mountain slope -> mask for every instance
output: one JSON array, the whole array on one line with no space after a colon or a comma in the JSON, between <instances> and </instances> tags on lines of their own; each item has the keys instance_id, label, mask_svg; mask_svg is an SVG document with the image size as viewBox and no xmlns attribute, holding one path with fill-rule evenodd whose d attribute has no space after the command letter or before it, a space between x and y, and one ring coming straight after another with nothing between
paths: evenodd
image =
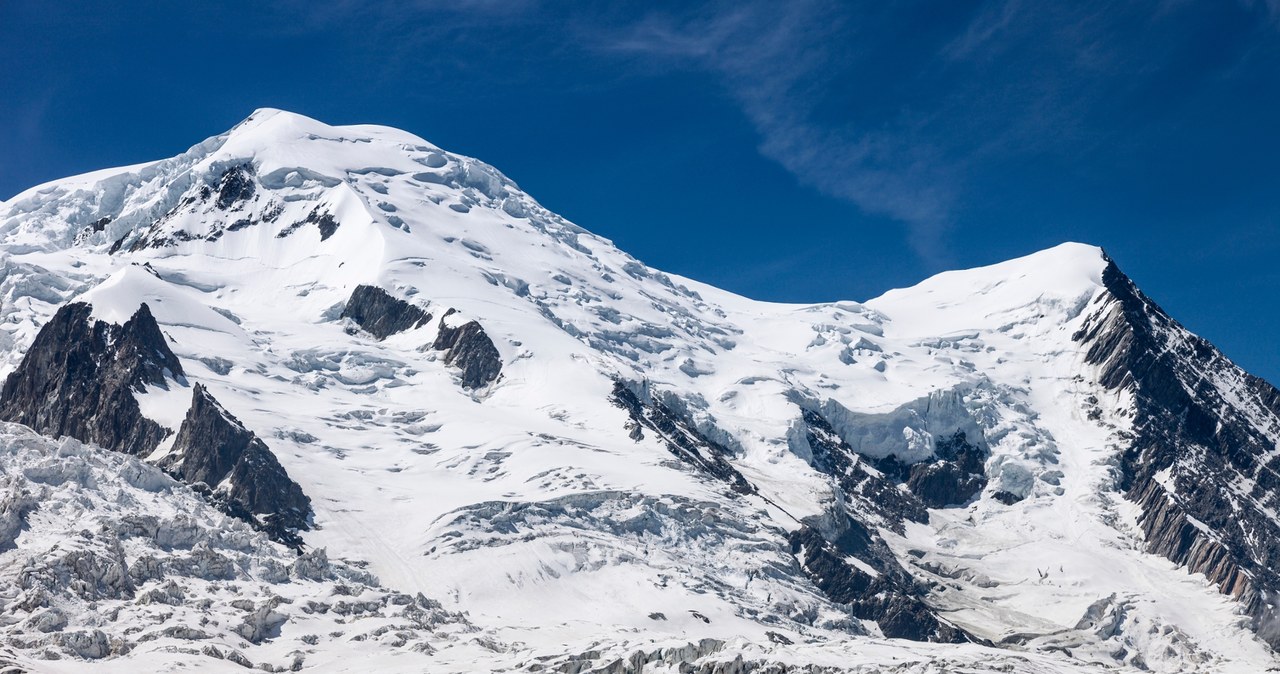
<instances>
[{"instance_id":1,"label":"mountain slope","mask_svg":"<svg viewBox=\"0 0 1280 674\"><path fill-rule=\"evenodd\" d=\"M1103 274L1110 296L1075 337L1089 348L1085 359L1099 367L1100 382L1109 389L1125 391L1134 397L1133 438L1121 456L1122 488L1141 507L1139 520L1149 550L1205 575L1209 581L1247 606L1256 630L1273 645L1280 643L1280 632L1275 627L1280 561L1280 525L1275 516L1280 494L1280 392L1266 382L1242 371L1204 340L1190 334L1141 293L1113 264Z\"/></svg>"},{"instance_id":2,"label":"mountain slope","mask_svg":"<svg viewBox=\"0 0 1280 674\"><path fill-rule=\"evenodd\" d=\"M1236 671L1271 667L1270 603L1277 395L1158 311L1098 248L1070 243L992 267L947 273L870 301L801 305L765 304L651 269L602 239L545 210L494 168L385 126L333 127L283 111L259 110L239 126L172 159L46 184L0 204L0 340L7 383L0 417L133 454L196 485L193 494L290 545L363 564L387 591L432 597L482 630L495 667L622 658L666 644L704 644L684 654L712 668L741 655L797 665L877 666L874 657L924 663L955 657L956 667L1147 668L1163 671ZM89 390L104 378L50 365L68 353L103 352L145 306L163 342L168 375L117 388L93 406L120 410L146 434L85 431L85 399L61 392ZM67 424L41 422L46 400L69 412ZM215 425L242 442L200 445ZM469 649L440 649L436 663L465 662ZM878 655L854 662L843 644L850 639ZM275 471L229 469L242 454Z\"/></svg>"}]
</instances>

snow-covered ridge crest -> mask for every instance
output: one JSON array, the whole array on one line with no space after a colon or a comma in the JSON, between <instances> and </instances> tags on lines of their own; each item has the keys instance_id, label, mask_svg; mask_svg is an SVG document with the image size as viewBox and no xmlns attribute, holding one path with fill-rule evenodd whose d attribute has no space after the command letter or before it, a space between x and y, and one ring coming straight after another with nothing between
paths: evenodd
<instances>
[{"instance_id":1,"label":"snow-covered ridge crest","mask_svg":"<svg viewBox=\"0 0 1280 674\"><path fill-rule=\"evenodd\" d=\"M91 173L38 186L0 203L0 235L10 244L45 248L66 246L74 241L108 244L173 212L193 190L216 185L231 170L243 166L253 171L255 183L269 190L290 188L281 201L322 199L328 189L337 187L357 176L369 174L392 175L416 173L425 180L454 178L491 196L506 197L504 186L515 186L493 168L471 159L451 156L416 136L389 128L372 126L332 127L300 115L262 108L227 133L212 137L173 159ZM514 211L524 211L517 198L508 208Z\"/></svg>"},{"instance_id":2,"label":"snow-covered ridge crest","mask_svg":"<svg viewBox=\"0 0 1280 674\"><path fill-rule=\"evenodd\" d=\"M74 299L91 305L93 319L121 325L131 318L142 303L147 303L157 322L163 326L184 327L240 335L244 332L228 317L215 311L199 300L198 294L190 289L164 281L141 265L130 265L121 268L100 284Z\"/></svg>"}]
</instances>

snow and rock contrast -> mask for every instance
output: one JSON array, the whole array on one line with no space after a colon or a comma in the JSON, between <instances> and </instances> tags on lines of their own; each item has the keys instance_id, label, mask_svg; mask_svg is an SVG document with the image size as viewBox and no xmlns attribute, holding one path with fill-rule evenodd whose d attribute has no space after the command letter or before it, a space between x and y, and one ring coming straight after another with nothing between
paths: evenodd
<instances>
[{"instance_id":1,"label":"snow and rock contrast","mask_svg":"<svg viewBox=\"0 0 1280 674\"><path fill-rule=\"evenodd\" d=\"M171 159L56 181L0 202L0 421L0 628L0 662L31 671L119 670L512 671L585 672L1263 671L1275 665L1280 394L1177 324L1141 293L1098 248L1071 243L992 267L947 273L870 301L801 305L764 304L652 269L602 239L546 210L494 168L385 126L330 126L285 111L259 110L237 127Z\"/></svg>"}]
</instances>

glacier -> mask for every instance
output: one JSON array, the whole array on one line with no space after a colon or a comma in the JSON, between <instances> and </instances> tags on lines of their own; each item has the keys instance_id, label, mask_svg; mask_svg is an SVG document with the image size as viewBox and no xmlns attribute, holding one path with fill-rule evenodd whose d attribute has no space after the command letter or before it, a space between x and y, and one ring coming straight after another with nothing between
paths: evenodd
<instances>
[{"instance_id":1,"label":"glacier","mask_svg":"<svg viewBox=\"0 0 1280 674\"><path fill-rule=\"evenodd\" d=\"M0 660L27 671L146 671L267 669L271 671L1027 671L1253 672L1273 667L1280 395L1182 328L1139 292L1099 247L1069 243L990 267L950 272L864 302L763 303L648 267L601 237L545 209L497 169L387 126L335 126L269 108L174 158L50 182L0 202L0 371L19 391L55 377L80 386L65 363L79 346L39 337L64 307L84 306L82 327L112 336L143 308L181 369L129 388L131 422L162 430L145 446L101 447L69 426L37 436L39 396L11 396L0 432L0 576ZM272 499L258 510L228 506L267 473L243 470L209 485L174 467L209 448L183 426L200 394L259 442L310 503L308 516L272 520ZM123 358L108 338L98 361Z\"/></svg>"}]
</instances>

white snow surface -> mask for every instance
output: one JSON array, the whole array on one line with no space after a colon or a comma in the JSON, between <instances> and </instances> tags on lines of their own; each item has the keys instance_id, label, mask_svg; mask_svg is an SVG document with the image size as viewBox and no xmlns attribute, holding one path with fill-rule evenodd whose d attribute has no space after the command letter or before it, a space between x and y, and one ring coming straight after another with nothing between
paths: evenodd
<instances>
[{"instance_id":1,"label":"white snow surface","mask_svg":"<svg viewBox=\"0 0 1280 674\"><path fill-rule=\"evenodd\" d=\"M334 127L288 112L261 109L235 128L171 159L47 183L0 203L0 375L13 371L42 324L66 301L89 301L97 319L121 323L147 302L187 373L266 442L314 503L316 528L303 535L309 547L366 567L378 592L428 596L465 618L482 637L439 636L439 667L519 668L535 657L601 651L616 654L713 638L726 644L700 657L825 664L857 671L913 662L923 671L1151 669L1157 671L1261 671L1276 664L1230 600L1166 560L1143 553L1131 506L1117 493L1114 467L1130 401L1102 390L1071 336L1102 289L1103 252L1074 242L991 267L943 274L864 303L784 304L758 302L648 267L601 238L542 208L496 169L398 130L375 126ZM803 518L824 516L837 498L828 480L809 466L797 399L819 406L844 438L868 455L931 456L931 434L977 428L991 449L986 496L966 506L931 511L930 523L884 534L905 567L938 587L931 599L948 619L1003 648L917 644L874 637L803 577L784 537ZM681 465L654 436L631 440L626 413L608 401L615 378L637 383L648 396L674 404L735 453L732 462L762 495L731 498L724 487ZM502 357L502 377L481 391L468 391L429 345L449 308L481 323ZM376 285L434 314L431 324L378 341L338 315L358 284ZM323 640L306 658L307 667L420 671L422 665L368 641ZM103 668L232 668L223 661L138 648L97 662ZM183 387L139 396L145 414L176 430L191 394ZM251 166L252 196L219 209L200 190L216 191L227 169ZM58 530L51 521L16 536L17 551L41 549ZM1078 626L1087 609L1101 601L1116 618L1115 630ZM252 661L285 662L294 647L268 643L244 650ZM22 652L28 667L71 672L77 659L36 663L39 652ZM1010 507L989 498L1001 489L1027 498ZM331 215L337 228L325 236L312 214ZM766 632L785 635L795 646L771 645ZM1090 396L1099 399L1100 419L1087 418ZM290 622L288 635L318 629Z\"/></svg>"}]
</instances>

